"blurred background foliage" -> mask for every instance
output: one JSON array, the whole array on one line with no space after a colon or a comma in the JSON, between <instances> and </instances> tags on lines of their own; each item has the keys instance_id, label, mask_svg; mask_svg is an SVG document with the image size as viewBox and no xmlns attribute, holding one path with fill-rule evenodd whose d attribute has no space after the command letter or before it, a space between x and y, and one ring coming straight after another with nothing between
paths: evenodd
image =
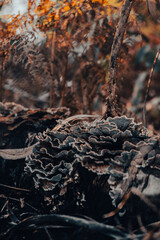
<instances>
[{"instance_id":1,"label":"blurred background foliage","mask_svg":"<svg viewBox=\"0 0 160 240\"><path fill-rule=\"evenodd\" d=\"M29 108L67 107L70 108L72 114L83 113L94 113L103 114L105 111L105 99L107 95L107 87L109 63L111 48L117 23L120 15L120 11L124 1L120 0L81 0L77 1L67 0L59 0L55 1L47 0L28 0L28 11L23 14L13 15L9 15L1 14L0 23L0 100L3 102L15 102ZM159 0L137 0L134 4L127 27L120 54L117 77L118 94L121 102L124 106L124 113L126 112L125 107L133 112L141 119L145 93L150 71L152 67L155 56L160 46L160 22ZM147 120L151 129L159 130L160 108L160 86L159 82L160 72L160 59L156 64L149 94L146 105L147 113ZM0 0L0 7L2 12L5 5L12 4L12 1Z\"/></svg>"}]
</instances>

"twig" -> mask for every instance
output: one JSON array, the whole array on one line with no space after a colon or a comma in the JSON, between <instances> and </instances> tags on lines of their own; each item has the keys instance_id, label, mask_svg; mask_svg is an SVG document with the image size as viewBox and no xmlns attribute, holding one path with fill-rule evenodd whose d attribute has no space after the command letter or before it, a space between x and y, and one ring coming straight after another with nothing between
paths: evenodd
<instances>
[{"instance_id":1,"label":"twig","mask_svg":"<svg viewBox=\"0 0 160 240\"><path fill-rule=\"evenodd\" d=\"M13 211L14 208L11 208L8 203L8 210L9 218L11 219L12 223L16 224L20 223L20 221L16 216Z\"/></svg>"},{"instance_id":2,"label":"twig","mask_svg":"<svg viewBox=\"0 0 160 240\"><path fill-rule=\"evenodd\" d=\"M68 62L68 45L67 48L65 55L64 53L65 57L65 60L63 72L63 77L62 88L61 103L61 107L64 107L66 105L65 102L66 87L67 78L67 74Z\"/></svg>"},{"instance_id":3,"label":"twig","mask_svg":"<svg viewBox=\"0 0 160 240\"><path fill-rule=\"evenodd\" d=\"M54 105L55 98L54 93L54 65L55 53L56 37L56 29L52 34L52 39L51 54L51 72L50 87L50 107L53 107Z\"/></svg>"},{"instance_id":4,"label":"twig","mask_svg":"<svg viewBox=\"0 0 160 240\"><path fill-rule=\"evenodd\" d=\"M46 233L49 239L49 240L53 240L53 239L50 234L47 227L44 227Z\"/></svg>"},{"instance_id":5,"label":"twig","mask_svg":"<svg viewBox=\"0 0 160 240\"><path fill-rule=\"evenodd\" d=\"M66 98L65 100L66 90L67 76L68 64L68 60L69 50L70 42L72 34L72 31L75 24L75 21L73 21L71 25L70 33L68 33L69 35L68 34L68 39L65 39L66 43L66 50L64 54L65 56L65 62L63 68L62 75L63 79L62 84L61 102L61 106L64 107L66 104ZM67 32L67 29L66 30Z\"/></svg>"},{"instance_id":6,"label":"twig","mask_svg":"<svg viewBox=\"0 0 160 240\"><path fill-rule=\"evenodd\" d=\"M150 207L155 214L157 214L158 217L160 217L160 212L156 205L153 204L155 203L152 203L150 199L146 196L144 196L146 195L142 193L138 188L132 187L131 190L132 193L140 198L144 203Z\"/></svg>"},{"instance_id":7,"label":"twig","mask_svg":"<svg viewBox=\"0 0 160 240\"><path fill-rule=\"evenodd\" d=\"M57 22L55 25L55 29L52 34L51 52L51 62L50 66L51 72L50 87L50 107L54 107L55 103L55 89L56 83L54 77L54 68L55 52L56 48L57 34ZM59 9L58 9L56 14L59 15Z\"/></svg>"},{"instance_id":8,"label":"twig","mask_svg":"<svg viewBox=\"0 0 160 240\"><path fill-rule=\"evenodd\" d=\"M110 213L103 215L103 218L109 218L115 216L124 206L128 200L131 195L131 191L129 191L124 197L122 201L120 202L118 206L115 210L110 212Z\"/></svg>"},{"instance_id":9,"label":"twig","mask_svg":"<svg viewBox=\"0 0 160 240\"><path fill-rule=\"evenodd\" d=\"M113 44L112 45L111 54L109 71L108 90L108 96L106 100L107 106L106 116L115 116L117 115L117 111L116 88L116 77L118 60L119 54L121 47L128 20L132 6L135 0L125 0L124 4L122 8L121 14L114 38Z\"/></svg>"},{"instance_id":10,"label":"twig","mask_svg":"<svg viewBox=\"0 0 160 240\"><path fill-rule=\"evenodd\" d=\"M145 233L147 233L147 229L145 227L142 222L142 219L140 215L138 215L137 218L138 223L142 232Z\"/></svg>"},{"instance_id":11,"label":"twig","mask_svg":"<svg viewBox=\"0 0 160 240\"><path fill-rule=\"evenodd\" d=\"M9 229L4 233L0 235L1 237L4 236L9 240L14 238L18 232L25 229L25 230L30 229L36 229L40 226L47 226L51 225L52 226L58 223L62 223L68 225L81 228L86 229L90 232L95 232L103 234L103 235L112 237L116 239L123 239L128 236L128 234L113 226L107 225L94 221L89 221L85 219L80 218L66 215L51 214L47 214L45 215L40 215L34 216L27 218L21 222ZM132 239L130 238L125 238L128 239Z\"/></svg>"},{"instance_id":12,"label":"twig","mask_svg":"<svg viewBox=\"0 0 160 240\"><path fill-rule=\"evenodd\" d=\"M160 52L160 48L157 52L157 53L154 60L153 65L151 69L147 85L147 87L144 101L143 110L143 123L145 127L147 127L146 120L146 103L149 92L151 82L153 75L154 69L158 59Z\"/></svg>"},{"instance_id":13,"label":"twig","mask_svg":"<svg viewBox=\"0 0 160 240\"><path fill-rule=\"evenodd\" d=\"M4 64L4 53L3 52L1 53L0 54L1 63L0 61L1 66L0 79L0 101L4 100L3 99L3 78ZM1 52L1 48L2 48L1 46L0 50Z\"/></svg>"},{"instance_id":14,"label":"twig","mask_svg":"<svg viewBox=\"0 0 160 240\"><path fill-rule=\"evenodd\" d=\"M11 186L6 185L4 184L0 184L0 186L7 188L9 188L15 190L21 191L30 192L30 190L26 189L19 188Z\"/></svg>"},{"instance_id":15,"label":"twig","mask_svg":"<svg viewBox=\"0 0 160 240\"><path fill-rule=\"evenodd\" d=\"M0 198L6 199L7 201L10 200L15 201L20 203L22 201L16 198L10 197L9 197L2 194L1 193ZM34 207L28 203L24 201L24 204L31 208L38 213L38 210Z\"/></svg>"},{"instance_id":16,"label":"twig","mask_svg":"<svg viewBox=\"0 0 160 240\"><path fill-rule=\"evenodd\" d=\"M2 213L8 204L8 202L10 201L6 200L0 211Z\"/></svg>"},{"instance_id":17,"label":"twig","mask_svg":"<svg viewBox=\"0 0 160 240\"><path fill-rule=\"evenodd\" d=\"M144 226L140 227L140 228L135 230L134 233L137 235L135 236L140 236L140 233L139 235L136 233L143 232L143 240L148 240L153 239L153 235L156 229L159 229L160 225L160 224L159 220L158 222L155 222L145 226L146 231L144 233ZM159 232L157 232L158 236L155 237L154 235L154 239L159 239ZM140 239L142 239L141 237Z\"/></svg>"}]
</instances>

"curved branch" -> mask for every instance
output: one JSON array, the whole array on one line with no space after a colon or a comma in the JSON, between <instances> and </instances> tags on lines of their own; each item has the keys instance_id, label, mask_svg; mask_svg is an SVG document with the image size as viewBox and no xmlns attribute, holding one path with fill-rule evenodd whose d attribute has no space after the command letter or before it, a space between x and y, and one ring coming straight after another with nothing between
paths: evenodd
<instances>
[{"instance_id":1,"label":"curved branch","mask_svg":"<svg viewBox=\"0 0 160 240\"><path fill-rule=\"evenodd\" d=\"M113 226L107 225L94 221L87 220L82 218L65 215L53 214L48 214L44 215L39 215L30 217L24 220L8 230L7 232L2 235L6 237L7 237L8 240L13 239L19 231L23 230L32 229L36 229L43 226L43 227L47 226L49 229L49 225L51 227L61 224L66 224L64 225L87 229L88 231L93 233L96 232L112 237L116 239L123 239L128 236L128 234L123 232L119 229Z\"/></svg>"}]
</instances>

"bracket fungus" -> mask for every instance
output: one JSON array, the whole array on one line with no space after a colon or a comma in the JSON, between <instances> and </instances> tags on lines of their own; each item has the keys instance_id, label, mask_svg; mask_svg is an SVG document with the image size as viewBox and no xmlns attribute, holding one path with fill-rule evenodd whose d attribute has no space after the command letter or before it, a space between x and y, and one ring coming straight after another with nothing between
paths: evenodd
<instances>
[{"instance_id":1,"label":"bracket fungus","mask_svg":"<svg viewBox=\"0 0 160 240\"><path fill-rule=\"evenodd\" d=\"M40 132L44 131L48 128L52 128L57 124L59 119L63 119L70 116L70 110L64 107L62 108L36 109L29 109L22 106L22 105L10 102L6 102L8 103L0 103L0 148L21 148L26 146L26 141L28 137L28 134L31 134Z\"/></svg>"},{"instance_id":2,"label":"bracket fungus","mask_svg":"<svg viewBox=\"0 0 160 240\"><path fill-rule=\"evenodd\" d=\"M41 192L48 204L52 207L53 211L58 211L62 208L66 208L66 204L70 198L70 204L81 204L86 201L85 195L91 185L95 185L96 181L103 182L103 190L111 199L114 206L119 203L130 188L135 187L139 188L143 191L147 186L146 176L150 170L156 168L156 174L160 177L158 170L154 165L158 164L160 154L159 141L158 136L150 137L147 134L147 129L143 127L141 123L136 123L133 118L122 117L107 118L107 120L96 120L92 122L84 122L73 124L68 123L57 130L52 131L48 130L44 132L34 136L38 140L38 144L34 148L33 153L26 160L25 172L33 178L33 183L36 189ZM85 183L82 184L83 178L83 172L85 172ZM89 178L92 173L92 182ZM104 175L106 177L104 183Z\"/></svg>"},{"instance_id":3,"label":"bracket fungus","mask_svg":"<svg viewBox=\"0 0 160 240\"><path fill-rule=\"evenodd\" d=\"M27 146L28 136L32 134L45 131L48 127L51 129L58 124L59 119L63 119L69 117L70 113L69 109L65 108L61 108L57 109L56 108L44 109L43 110L39 109L32 109L24 108L22 105L10 102L12 103L0 103L0 150L6 150L9 154L10 150L25 148ZM7 184L12 184L19 185L20 180L23 173L24 165L24 161L18 160L20 161L6 161L5 155L2 160L0 153L0 179L2 183L6 183L6 174L7 176ZM22 156L21 159L25 159ZM18 151L17 152L15 155L17 155Z\"/></svg>"}]
</instances>

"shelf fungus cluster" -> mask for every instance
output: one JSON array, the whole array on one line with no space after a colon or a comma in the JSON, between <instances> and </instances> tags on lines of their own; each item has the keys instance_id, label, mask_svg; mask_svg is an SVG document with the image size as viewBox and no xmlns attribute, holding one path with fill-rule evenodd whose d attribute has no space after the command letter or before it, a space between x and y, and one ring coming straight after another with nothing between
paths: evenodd
<instances>
[{"instance_id":1,"label":"shelf fungus cluster","mask_svg":"<svg viewBox=\"0 0 160 240\"><path fill-rule=\"evenodd\" d=\"M70 116L70 112L69 109L65 108L60 108L38 109L29 109L22 106L22 105L10 102L6 102L8 103L0 103L0 148L21 148L26 146L26 141L28 137L28 134L31 134L45 131L48 128L52 128L57 124L59 119L63 119Z\"/></svg>"},{"instance_id":2,"label":"shelf fungus cluster","mask_svg":"<svg viewBox=\"0 0 160 240\"><path fill-rule=\"evenodd\" d=\"M12 103L0 103L0 150L12 150L26 147L28 143L28 134L31 135L35 133L43 132L48 128L53 128L58 124L59 118L61 120L70 116L70 112L68 108L63 108L55 109L57 108L41 109L32 109L24 108L22 105L10 102ZM0 156L0 182L6 184L19 186L21 177L24 167L24 161L19 160L15 161L5 161L6 157L1 158L1 153ZM17 153L13 155L17 156ZM21 159L24 159L23 155ZM7 180L5 179L7 175Z\"/></svg>"},{"instance_id":3,"label":"shelf fungus cluster","mask_svg":"<svg viewBox=\"0 0 160 240\"><path fill-rule=\"evenodd\" d=\"M103 186L102 191L109 196L114 206L118 205L129 190L133 187L137 188L142 192L146 194L151 194L150 188L150 184L160 177L159 165L160 159L160 153L159 140L157 136L151 137L147 137L147 130L139 123L135 123L133 118L122 117L107 118L107 120L96 120L92 122L84 122L73 124L68 123L57 130L49 130L34 136L38 142L35 146L32 154L26 160L25 172L33 179L34 186L44 197L48 204L52 206L53 211L59 211L59 209L67 207L67 203L70 204L82 205L86 200L86 194L90 187L98 181L99 186Z\"/></svg>"}]
</instances>

